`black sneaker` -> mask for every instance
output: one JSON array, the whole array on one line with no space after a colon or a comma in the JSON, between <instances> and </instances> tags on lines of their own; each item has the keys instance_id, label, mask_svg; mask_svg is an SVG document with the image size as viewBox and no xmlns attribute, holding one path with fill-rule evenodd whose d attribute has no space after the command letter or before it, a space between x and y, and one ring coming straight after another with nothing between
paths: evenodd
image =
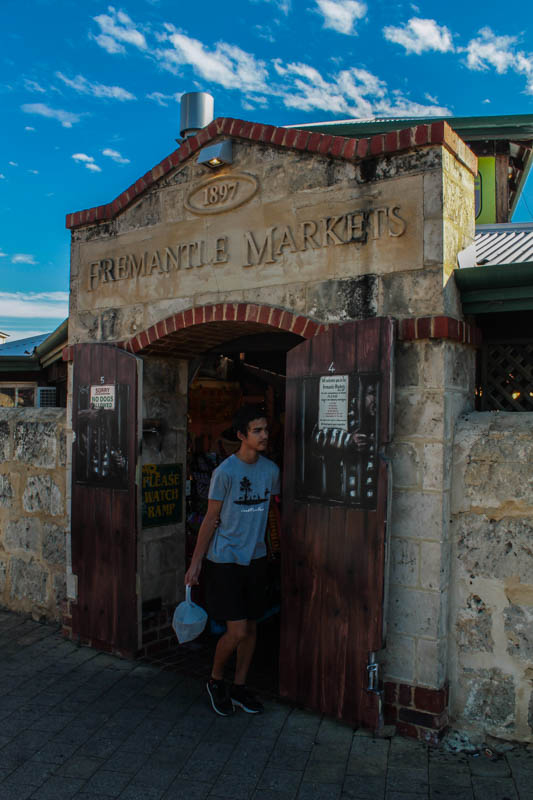
<instances>
[{"instance_id":1,"label":"black sneaker","mask_svg":"<svg viewBox=\"0 0 533 800\"><path fill-rule=\"evenodd\" d=\"M227 686L224 681L217 681L211 678L210 678L206 685L207 691L209 695L213 710L219 715L226 716L230 715L234 713L234 706L229 696Z\"/></svg>"},{"instance_id":2,"label":"black sneaker","mask_svg":"<svg viewBox=\"0 0 533 800\"><path fill-rule=\"evenodd\" d=\"M239 707L248 713L255 714L263 712L264 708L261 702L248 691L245 686L237 685L233 684L230 690L230 698L233 705Z\"/></svg>"}]
</instances>

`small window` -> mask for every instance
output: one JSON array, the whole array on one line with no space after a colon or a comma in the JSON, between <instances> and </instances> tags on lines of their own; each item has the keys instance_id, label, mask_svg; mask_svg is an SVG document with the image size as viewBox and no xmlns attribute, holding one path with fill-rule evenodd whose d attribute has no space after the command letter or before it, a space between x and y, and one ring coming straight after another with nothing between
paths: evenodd
<instances>
[{"instance_id":1,"label":"small window","mask_svg":"<svg viewBox=\"0 0 533 800\"><path fill-rule=\"evenodd\" d=\"M10 384L0 384L0 407L14 408L17 407L31 407L35 406L36 384L21 384L16 385Z\"/></svg>"}]
</instances>

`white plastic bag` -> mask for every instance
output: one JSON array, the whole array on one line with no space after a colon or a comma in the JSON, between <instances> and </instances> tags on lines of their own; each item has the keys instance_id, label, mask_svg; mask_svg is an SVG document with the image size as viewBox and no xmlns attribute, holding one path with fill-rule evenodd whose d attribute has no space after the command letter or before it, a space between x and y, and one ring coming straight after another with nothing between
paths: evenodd
<instances>
[{"instance_id":1,"label":"white plastic bag","mask_svg":"<svg viewBox=\"0 0 533 800\"><path fill-rule=\"evenodd\" d=\"M191 588L188 584L186 587L186 599L176 607L173 617L172 626L177 636L179 643L186 643L198 637L204 631L208 616L204 609L191 601Z\"/></svg>"}]
</instances>

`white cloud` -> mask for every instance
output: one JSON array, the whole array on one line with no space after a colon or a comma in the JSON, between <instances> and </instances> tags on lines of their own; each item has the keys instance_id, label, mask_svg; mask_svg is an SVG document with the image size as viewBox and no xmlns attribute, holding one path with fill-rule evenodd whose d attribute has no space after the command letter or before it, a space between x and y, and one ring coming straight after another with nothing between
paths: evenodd
<instances>
[{"instance_id":1,"label":"white cloud","mask_svg":"<svg viewBox=\"0 0 533 800\"><path fill-rule=\"evenodd\" d=\"M178 32L171 24L165 24L167 32L159 37L161 42L168 42L173 46L156 50L155 55L166 69L176 74L182 65L190 65L200 77L224 87L246 92L255 91L265 92L268 87L268 73L264 62L257 59L237 46L222 42L216 44L214 50L210 50L201 42Z\"/></svg>"},{"instance_id":2,"label":"white cloud","mask_svg":"<svg viewBox=\"0 0 533 800\"><path fill-rule=\"evenodd\" d=\"M89 82L86 78L81 75L77 75L74 79L70 79L60 72L55 72L56 76L68 86L81 94L85 94L100 98L104 98L115 99L121 101L136 99L135 95L128 91L118 86L107 86L102 84Z\"/></svg>"},{"instance_id":3,"label":"white cloud","mask_svg":"<svg viewBox=\"0 0 533 800\"><path fill-rule=\"evenodd\" d=\"M109 14L105 14L99 15L93 18L100 28L100 33L95 36L91 34L91 36L97 43L101 47L111 54L124 53L126 49L123 44L129 44L134 46L143 51L147 50L146 40L144 34L138 30L131 18L123 11L118 11L112 6L108 7Z\"/></svg>"},{"instance_id":4,"label":"white cloud","mask_svg":"<svg viewBox=\"0 0 533 800\"><path fill-rule=\"evenodd\" d=\"M1 247L0 249L0 258L8 257L6 256L8 255L4 252L3 251Z\"/></svg>"},{"instance_id":5,"label":"white cloud","mask_svg":"<svg viewBox=\"0 0 533 800\"><path fill-rule=\"evenodd\" d=\"M35 265L37 262L32 254L18 253L13 255L11 261L15 264L26 264Z\"/></svg>"},{"instance_id":6,"label":"white cloud","mask_svg":"<svg viewBox=\"0 0 533 800\"><path fill-rule=\"evenodd\" d=\"M332 29L340 33L348 35L356 35L355 24L357 21L365 17L367 10L366 4L355 0L316 0L318 11L323 17L324 21L324 28Z\"/></svg>"},{"instance_id":7,"label":"white cloud","mask_svg":"<svg viewBox=\"0 0 533 800\"><path fill-rule=\"evenodd\" d=\"M35 131L35 128L31 126L25 126L24 130L27 131Z\"/></svg>"},{"instance_id":8,"label":"white cloud","mask_svg":"<svg viewBox=\"0 0 533 800\"><path fill-rule=\"evenodd\" d=\"M400 45L404 47L407 53L413 53L420 54L426 51L448 52L454 50L452 35L447 27L439 25L434 19L413 18L401 26L386 26L383 30L384 36L387 40Z\"/></svg>"},{"instance_id":9,"label":"white cloud","mask_svg":"<svg viewBox=\"0 0 533 800\"><path fill-rule=\"evenodd\" d=\"M438 116L450 114L447 108L434 105L426 105L418 103L405 96L398 90L390 90L385 82L368 71L355 68L341 71L329 80L325 78L313 67L303 64L290 64L283 66L279 61L275 63L276 70L285 80L284 89L281 96L285 105L290 108L297 108L303 111L320 110L360 118L367 118L375 116Z\"/></svg>"},{"instance_id":10,"label":"white cloud","mask_svg":"<svg viewBox=\"0 0 533 800\"><path fill-rule=\"evenodd\" d=\"M10 166L17 167L18 165L18 163L13 161L10 161L8 162Z\"/></svg>"},{"instance_id":11,"label":"white cloud","mask_svg":"<svg viewBox=\"0 0 533 800\"><path fill-rule=\"evenodd\" d=\"M71 156L76 162L81 163L88 169L95 172L101 172L101 168L94 162L94 157L88 155L80 152L81 153L76 153Z\"/></svg>"},{"instance_id":12,"label":"white cloud","mask_svg":"<svg viewBox=\"0 0 533 800\"><path fill-rule=\"evenodd\" d=\"M516 50L514 46L517 41L516 36L504 35L497 36L489 27L484 27L478 32L478 36L470 41L466 47L467 59L467 65L469 69L479 71L494 68L498 74L503 74L510 70L526 77L526 93L533 94L533 54L527 54L520 50Z\"/></svg>"},{"instance_id":13,"label":"white cloud","mask_svg":"<svg viewBox=\"0 0 533 800\"><path fill-rule=\"evenodd\" d=\"M103 155L110 158L117 163L122 164L126 164L130 163L130 159L123 157L119 151L114 150L110 148L107 148L102 151Z\"/></svg>"},{"instance_id":14,"label":"white cloud","mask_svg":"<svg viewBox=\"0 0 533 800\"><path fill-rule=\"evenodd\" d=\"M22 318L41 318L62 320L68 316L68 292L28 293L18 292L14 293L0 292L0 313L1 317Z\"/></svg>"},{"instance_id":15,"label":"white cloud","mask_svg":"<svg viewBox=\"0 0 533 800\"><path fill-rule=\"evenodd\" d=\"M165 23L162 30L153 34L158 43L154 49L142 48L147 58L156 59L162 67L175 74L183 75L189 66L203 81L242 93L240 100L247 111L258 105L271 103L273 97L289 108L296 108L307 112L319 110L327 114L366 117L391 115L438 116L451 114L448 108L439 105L433 96L425 98L430 102L420 103L401 91L389 86L377 76L366 70L356 68L321 74L316 68L304 63L286 63L277 58L267 62L228 42L220 41L210 46L185 34L170 23ZM328 20L336 19L337 30L352 32L355 21L366 14L366 4L353 0L316 0L331 12ZM146 97L161 105L173 102L181 95L167 95L161 92L153 92ZM120 21L118 13L110 8L117 25Z\"/></svg>"},{"instance_id":16,"label":"white cloud","mask_svg":"<svg viewBox=\"0 0 533 800\"><path fill-rule=\"evenodd\" d=\"M37 103L35 104L23 104L21 107L22 111L29 114L35 114L59 121L63 127L69 128L80 120L80 115L69 112L59 109L55 109L41 103ZM26 127L26 130L34 130L34 128Z\"/></svg>"},{"instance_id":17,"label":"white cloud","mask_svg":"<svg viewBox=\"0 0 533 800\"><path fill-rule=\"evenodd\" d=\"M160 106L167 107L170 102L178 102L183 94L181 93L177 93L169 95L159 92L155 91L151 93L146 95L146 98L154 101L160 105Z\"/></svg>"},{"instance_id":18,"label":"white cloud","mask_svg":"<svg viewBox=\"0 0 533 800\"><path fill-rule=\"evenodd\" d=\"M27 171L31 174L38 175L39 173L39 171L34 169L30 169Z\"/></svg>"},{"instance_id":19,"label":"white cloud","mask_svg":"<svg viewBox=\"0 0 533 800\"><path fill-rule=\"evenodd\" d=\"M0 180L5 180L5 175L2 173L0 173Z\"/></svg>"},{"instance_id":20,"label":"white cloud","mask_svg":"<svg viewBox=\"0 0 533 800\"><path fill-rule=\"evenodd\" d=\"M94 158L84 153L76 153L72 155L72 157L75 161L82 162L94 162Z\"/></svg>"},{"instance_id":21,"label":"white cloud","mask_svg":"<svg viewBox=\"0 0 533 800\"><path fill-rule=\"evenodd\" d=\"M25 88L29 91L40 93L46 93L46 90L42 87L35 81L29 79L25 79L24 84Z\"/></svg>"}]
</instances>

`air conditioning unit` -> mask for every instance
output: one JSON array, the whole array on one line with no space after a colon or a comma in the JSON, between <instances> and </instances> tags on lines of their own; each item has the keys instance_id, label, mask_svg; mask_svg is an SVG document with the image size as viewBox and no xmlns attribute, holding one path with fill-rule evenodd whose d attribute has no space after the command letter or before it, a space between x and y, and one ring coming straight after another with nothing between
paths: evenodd
<instances>
[{"instance_id":1,"label":"air conditioning unit","mask_svg":"<svg viewBox=\"0 0 533 800\"><path fill-rule=\"evenodd\" d=\"M56 396L57 392L56 387L37 387L37 407L56 407Z\"/></svg>"}]
</instances>

